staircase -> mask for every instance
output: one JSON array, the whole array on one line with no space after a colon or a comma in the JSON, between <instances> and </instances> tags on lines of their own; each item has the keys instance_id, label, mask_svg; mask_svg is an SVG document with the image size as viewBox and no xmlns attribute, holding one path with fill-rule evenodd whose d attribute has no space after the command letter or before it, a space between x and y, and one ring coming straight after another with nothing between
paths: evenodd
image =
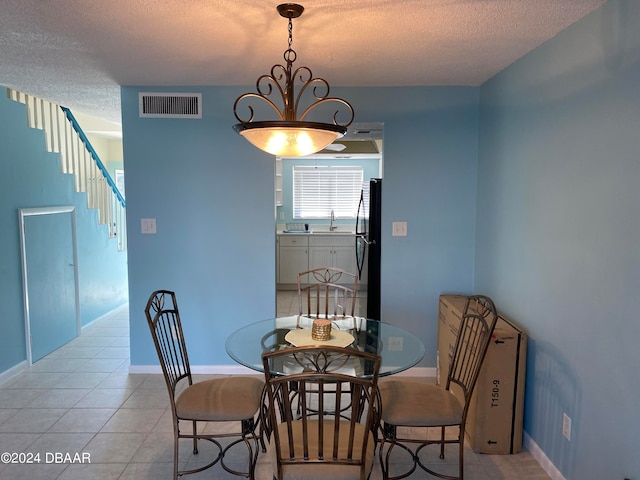
<instances>
[{"instance_id":1,"label":"staircase","mask_svg":"<svg viewBox=\"0 0 640 480\"><path fill-rule=\"evenodd\" d=\"M26 105L28 126L45 131L46 151L60 154L61 172L74 175L75 192L86 192L87 207L98 209L99 223L108 226L109 238L117 238L119 251L126 251L127 245L126 222L126 202L112 178L69 109L7 87L7 98Z\"/></svg>"}]
</instances>

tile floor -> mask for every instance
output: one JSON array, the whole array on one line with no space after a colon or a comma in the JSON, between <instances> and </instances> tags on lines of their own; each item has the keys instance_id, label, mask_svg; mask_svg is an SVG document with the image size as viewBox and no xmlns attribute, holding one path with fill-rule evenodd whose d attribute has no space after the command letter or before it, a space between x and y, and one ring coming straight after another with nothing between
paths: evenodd
<instances>
[{"instance_id":1,"label":"tile floor","mask_svg":"<svg viewBox=\"0 0 640 480\"><path fill-rule=\"evenodd\" d=\"M127 309L123 309L87 327L81 336L36 363L32 367L0 386L0 452L40 454L40 463L22 464L0 463L0 478L15 480L72 480L76 479L107 480L163 480L172 478L172 425L167 393L162 375L128 374L129 354L129 321ZM525 451L517 455L495 456L474 454L469 448L465 454L465 475L468 480L515 479L543 480L549 478L531 455ZM180 464L194 466L207 456L206 447L195 457L188 444L181 451ZM185 478L198 479L237 478L217 467ZM297 309L291 292L279 295L278 306L281 316ZM270 466L265 455L260 455L256 475L257 480L271 480ZM370 479L379 480L382 474L377 463ZM413 473L411 479L431 479L425 472ZM142 315L134 321L145 321Z\"/></svg>"}]
</instances>

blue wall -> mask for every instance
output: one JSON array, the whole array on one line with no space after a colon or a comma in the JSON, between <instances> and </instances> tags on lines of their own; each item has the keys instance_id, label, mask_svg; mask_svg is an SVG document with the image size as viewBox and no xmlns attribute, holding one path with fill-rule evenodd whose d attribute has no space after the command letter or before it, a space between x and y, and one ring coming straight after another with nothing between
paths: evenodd
<instances>
[{"instance_id":1,"label":"blue wall","mask_svg":"<svg viewBox=\"0 0 640 480\"><path fill-rule=\"evenodd\" d=\"M72 205L76 206L81 321L84 325L127 302L126 253L117 251L117 241L108 238L107 226L98 225L96 210L86 209L86 195L73 192L73 176L61 174L59 155L46 153L44 132L27 127L25 106L7 99L5 95L0 95L0 245L4 254L0 257L0 276L2 307L0 345L0 373L26 360L25 333L18 208Z\"/></svg>"},{"instance_id":2,"label":"blue wall","mask_svg":"<svg viewBox=\"0 0 640 480\"><path fill-rule=\"evenodd\" d=\"M131 365L154 365L158 362L142 312L151 291L160 288L176 290L193 365L233 365L223 348L227 335L242 325L275 315L275 225L274 158L260 151L233 132L233 101L252 86L240 88L220 87L189 87L170 89L163 87L123 87L122 96L124 161L127 178L131 344ZM411 88L334 88L331 92L352 102L357 122L384 122L384 152L382 278L382 319L406 327L421 337L428 348L422 365L435 367L438 294L445 292L467 292L472 291L477 143L478 89L463 87L419 87ZM203 120L138 119L138 91L202 91L203 95ZM140 218L157 218L157 235L144 235L140 233ZM408 221L408 237L391 237L392 221Z\"/></svg>"},{"instance_id":3,"label":"blue wall","mask_svg":"<svg viewBox=\"0 0 640 480\"><path fill-rule=\"evenodd\" d=\"M640 419L638 387L640 323L636 318L640 307L640 157L640 2L612 0L588 17L570 27L481 87L476 266L476 290L492 295L502 310L529 330L530 340L527 368L525 430L567 479L639 478L640 458L635 450ZM569 443L562 436L562 414L566 412L572 419L572 437Z\"/></svg>"}]
</instances>

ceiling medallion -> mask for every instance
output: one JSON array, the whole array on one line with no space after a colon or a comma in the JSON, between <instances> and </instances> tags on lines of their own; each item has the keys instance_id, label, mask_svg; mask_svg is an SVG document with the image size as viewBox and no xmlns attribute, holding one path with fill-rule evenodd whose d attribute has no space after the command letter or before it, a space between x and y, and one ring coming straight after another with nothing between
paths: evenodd
<instances>
[{"instance_id":1,"label":"ceiling medallion","mask_svg":"<svg viewBox=\"0 0 640 480\"><path fill-rule=\"evenodd\" d=\"M240 123L233 126L234 130L260 149L277 156L304 156L318 152L345 134L354 117L353 107L346 100L329 96L330 90L328 82L321 78L314 78L310 69L304 65L292 70L297 54L292 48L292 19L300 17L304 10L303 6L291 3L278 5L277 10L281 16L289 20L288 33L288 47L283 56L287 66L279 64L272 66L270 74L261 75L256 82L257 92L246 93L237 98L234 104L234 115ZM306 116L317 106L329 103L337 103L339 108L346 111L348 122L338 122L339 109L335 111L331 123L325 123L305 120ZM258 99L277 112L278 120L254 121L254 108L249 101L253 99ZM247 104L249 116L245 121L238 113L238 108L242 102ZM301 107L301 99L306 92L311 101L298 118L298 111ZM296 96L294 82L299 82L299 91ZM282 109L278 107L277 103L281 103ZM270 98L274 93L275 101ZM280 93L280 99L275 93Z\"/></svg>"}]
</instances>

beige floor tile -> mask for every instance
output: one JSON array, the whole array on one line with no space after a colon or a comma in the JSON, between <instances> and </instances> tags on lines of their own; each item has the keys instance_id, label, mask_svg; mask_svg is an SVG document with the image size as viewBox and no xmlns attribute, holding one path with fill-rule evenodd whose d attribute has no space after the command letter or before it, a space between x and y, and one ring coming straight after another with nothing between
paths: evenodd
<instances>
[{"instance_id":1,"label":"beige floor tile","mask_svg":"<svg viewBox=\"0 0 640 480\"><path fill-rule=\"evenodd\" d=\"M101 346L73 346L68 344L63 347L56 350L47 356L46 358L82 358L87 359L92 358L100 351L105 348Z\"/></svg>"},{"instance_id":2,"label":"beige floor tile","mask_svg":"<svg viewBox=\"0 0 640 480\"><path fill-rule=\"evenodd\" d=\"M166 462L164 463L129 463L119 479L120 480L173 480L173 462ZM209 479L216 478L210 476ZM191 480L191 477L185 477L188 478Z\"/></svg>"},{"instance_id":3,"label":"beige floor tile","mask_svg":"<svg viewBox=\"0 0 640 480\"><path fill-rule=\"evenodd\" d=\"M154 432L149 434L138 450L132 462L141 463L162 463L173 462L174 448L174 436L172 432ZM192 442L188 440L181 440L180 444L179 457L180 462L183 466L189 460L192 454Z\"/></svg>"},{"instance_id":4,"label":"beige floor tile","mask_svg":"<svg viewBox=\"0 0 640 480\"><path fill-rule=\"evenodd\" d=\"M106 337L94 336L82 335L74 339L68 345L72 347L101 347L112 346L116 337Z\"/></svg>"},{"instance_id":5,"label":"beige floor tile","mask_svg":"<svg viewBox=\"0 0 640 480\"><path fill-rule=\"evenodd\" d=\"M19 452L26 451L27 447L35 442L42 434L40 433L0 433L0 452ZM0 478L4 478L1 475Z\"/></svg>"},{"instance_id":6,"label":"beige floor tile","mask_svg":"<svg viewBox=\"0 0 640 480\"><path fill-rule=\"evenodd\" d=\"M127 463L131 461L137 450L143 443L147 435L143 433L98 433L89 443L84 450L91 453L92 463Z\"/></svg>"},{"instance_id":7,"label":"beige floor tile","mask_svg":"<svg viewBox=\"0 0 640 480\"><path fill-rule=\"evenodd\" d=\"M96 433L100 431L109 420L117 411L116 409L109 409L93 408L89 409L75 408L70 410L55 423L48 431L49 432L82 433L80 432L92 433Z\"/></svg>"},{"instance_id":8,"label":"beige floor tile","mask_svg":"<svg viewBox=\"0 0 640 480\"><path fill-rule=\"evenodd\" d=\"M57 480L117 480L121 478L121 474L126 469L126 464L122 463L114 463L102 464L92 463L90 464L75 464L69 465L59 477Z\"/></svg>"},{"instance_id":9,"label":"beige floor tile","mask_svg":"<svg viewBox=\"0 0 640 480\"><path fill-rule=\"evenodd\" d=\"M129 331L127 327L113 327L104 325L106 326L97 326L89 328L83 331L83 336L88 336L111 337L120 337L128 335Z\"/></svg>"},{"instance_id":10,"label":"beige floor tile","mask_svg":"<svg viewBox=\"0 0 640 480\"><path fill-rule=\"evenodd\" d=\"M55 452L71 454L72 458L75 454L79 454L81 459L83 453L86 452L85 448L94 435L90 433L45 433L39 437L36 441L29 445L28 451L35 454L36 452L40 454L42 462L49 461L49 458L56 462L56 458L52 456ZM84 457L90 460L90 457Z\"/></svg>"},{"instance_id":11,"label":"beige floor tile","mask_svg":"<svg viewBox=\"0 0 640 480\"><path fill-rule=\"evenodd\" d=\"M104 426L102 427L101 432L147 433L151 431L158 421L165 409L155 409L151 408L145 409L134 409L122 408L117 410Z\"/></svg>"},{"instance_id":12,"label":"beige floor tile","mask_svg":"<svg viewBox=\"0 0 640 480\"><path fill-rule=\"evenodd\" d=\"M170 401L168 392L166 388L160 389L145 389L141 387L133 392L122 405L123 408L132 409L146 409L150 408L155 409L163 409L170 406Z\"/></svg>"},{"instance_id":13,"label":"beige floor tile","mask_svg":"<svg viewBox=\"0 0 640 480\"><path fill-rule=\"evenodd\" d=\"M65 409L49 409L22 409L15 412L0 425L0 432L7 433L41 433L45 432L69 410Z\"/></svg>"},{"instance_id":14,"label":"beige floor tile","mask_svg":"<svg viewBox=\"0 0 640 480\"><path fill-rule=\"evenodd\" d=\"M23 406L27 408L71 408L75 405L86 395L92 390L88 389L61 389L51 389L43 390L39 396L27 404Z\"/></svg>"},{"instance_id":15,"label":"beige floor tile","mask_svg":"<svg viewBox=\"0 0 640 480\"><path fill-rule=\"evenodd\" d=\"M125 337L120 337L114 338L113 342L112 342L111 346L116 347L120 346L125 347L129 347L130 343L129 337Z\"/></svg>"},{"instance_id":16,"label":"beige floor tile","mask_svg":"<svg viewBox=\"0 0 640 480\"><path fill-rule=\"evenodd\" d=\"M106 358L115 359L119 358L124 359L128 359L130 354L130 350L128 346L108 346L110 347L105 347L96 354L94 358Z\"/></svg>"},{"instance_id":17,"label":"beige floor tile","mask_svg":"<svg viewBox=\"0 0 640 480\"><path fill-rule=\"evenodd\" d=\"M68 373L56 373L32 372L26 371L12 379L1 387L5 389L20 389L39 388L43 389L50 388L59 387L60 383L72 374Z\"/></svg>"},{"instance_id":18,"label":"beige floor tile","mask_svg":"<svg viewBox=\"0 0 640 480\"><path fill-rule=\"evenodd\" d=\"M47 391L43 389L34 388L32 389L0 389L0 405L2 409L21 408L31 403ZM2 415L0 412L0 424L2 420Z\"/></svg>"},{"instance_id":19,"label":"beige floor tile","mask_svg":"<svg viewBox=\"0 0 640 480\"><path fill-rule=\"evenodd\" d=\"M77 408L119 408L128 397L133 393L134 389L106 388L97 388L88 392L76 405Z\"/></svg>"},{"instance_id":20,"label":"beige floor tile","mask_svg":"<svg viewBox=\"0 0 640 480\"><path fill-rule=\"evenodd\" d=\"M90 372L76 372L68 374L57 382L55 386L57 388L94 388L108 377L108 373Z\"/></svg>"},{"instance_id":21,"label":"beige floor tile","mask_svg":"<svg viewBox=\"0 0 640 480\"><path fill-rule=\"evenodd\" d=\"M85 360L83 364L78 367L74 372L85 372L89 373L98 372L102 372L111 373L118 369L123 363L127 362L127 360L122 358L95 358Z\"/></svg>"},{"instance_id":22,"label":"beige floor tile","mask_svg":"<svg viewBox=\"0 0 640 480\"><path fill-rule=\"evenodd\" d=\"M60 357L56 358L45 357L32 365L28 370L32 372L73 372L83 365L88 360L83 358L64 358Z\"/></svg>"},{"instance_id":23,"label":"beige floor tile","mask_svg":"<svg viewBox=\"0 0 640 480\"><path fill-rule=\"evenodd\" d=\"M3 479L12 480L46 480L57 479L60 474L68 467L64 464L52 464L40 463L38 464L9 464L0 472Z\"/></svg>"},{"instance_id":24,"label":"beige floor tile","mask_svg":"<svg viewBox=\"0 0 640 480\"><path fill-rule=\"evenodd\" d=\"M144 382L148 375L144 374L130 374L122 372L115 372L109 375L96 385L96 389L111 388L119 388L134 389L141 385Z\"/></svg>"}]
</instances>

